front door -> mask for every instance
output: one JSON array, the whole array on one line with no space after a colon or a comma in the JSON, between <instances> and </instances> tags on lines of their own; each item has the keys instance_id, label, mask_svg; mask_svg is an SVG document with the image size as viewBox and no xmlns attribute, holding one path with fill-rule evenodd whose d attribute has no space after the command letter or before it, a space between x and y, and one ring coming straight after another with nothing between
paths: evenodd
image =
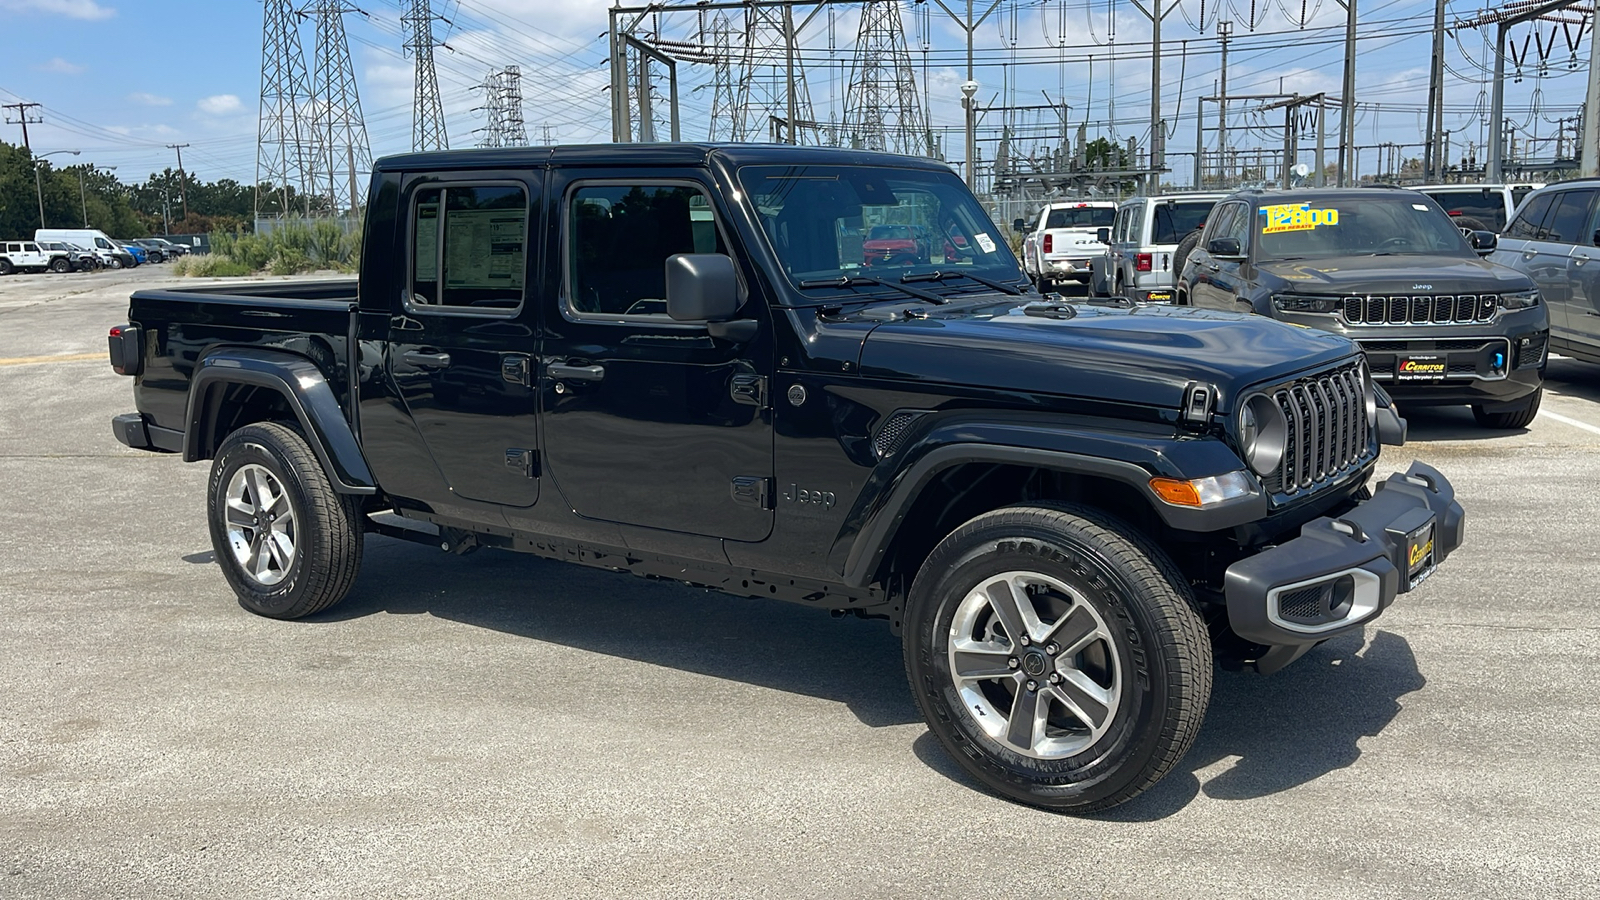
<instances>
[{"instance_id":1,"label":"front door","mask_svg":"<svg viewBox=\"0 0 1600 900\"><path fill-rule=\"evenodd\" d=\"M530 178L519 172L478 172L412 179L402 190L406 255L394 263L404 269L395 283L405 285L390 319L386 365L393 384L451 495L514 507L531 506L539 498L537 412L531 374L536 345L538 262L532 238L540 229L540 172Z\"/></svg>"},{"instance_id":2,"label":"front door","mask_svg":"<svg viewBox=\"0 0 1600 900\"><path fill-rule=\"evenodd\" d=\"M598 520L743 541L764 540L772 526L773 431L766 385L772 362L770 327L761 298L747 299L743 315L762 321L760 334L746 344L709 336L705 326L675 322L665 312L665 262L679 253L728 253L728 233L705 185L697 179L628 179L607 171L568 171L554 179L551 192L561 191L559 240L548 251L560 262L558 310L548 317L542 356L540 392L549 471L563 498L579 515Z\"/></svg>"},{"instance_id":3,"label":"front door","mask_svg":"<svg viewBox=\"0 0 1600 900\"><path fill-rule=\"evenodd\" d=\"M1213 239L1232 238L1238 240L1241 250L1248 254L1250 248L1251 228L1255 223L1251 210L1243 204L1235 202L1221 205L1214 222L1206 229L1200 245L1193 252L1196 262L1196 272L1192 292L1192 305L1231 311L1239 311L1237 297L1245 289L1243 269L1245 264L1239 260L1219 259L1210 254L1208 246Z\"/></svg>"}]
</instances>

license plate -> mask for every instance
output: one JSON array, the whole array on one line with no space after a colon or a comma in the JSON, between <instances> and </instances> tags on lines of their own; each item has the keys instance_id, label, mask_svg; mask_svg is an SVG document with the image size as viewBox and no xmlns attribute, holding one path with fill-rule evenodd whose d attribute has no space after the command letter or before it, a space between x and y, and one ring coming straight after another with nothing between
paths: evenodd
<instances>
[{"instance_id":1,"label":"license plate","mask_svg":"<svg viewBox=\"0 0 1600 900\"><path fill-rule=\"evenodd\" d=\"M1435 522L1430 520L1427 525L1409 533L1406 540L1407 570L1407 588L1414 588L1432 574L1436 565L1435 542L1434 534Z\"/></svg>"},{"instance_id":2,"label":"license plate","mask_svg":"<svg viewBox=\"0 0 1600 900\"><path fill-rule=\"evenodd\" d=\"M1396 367L1396 381L1434 381L1443 379L1447 371L1447 362L1445 358L1437 355L1412 355L1399 357Z\"/></svg>"},{"instance_id":3,"label":"license plate","mask_svg":"<svg viewBox=\"0 0 1600 900\"><path fill-rule=\"evenodd\" d=\"M1173 299L1171 292L1163 291L1151 291L1148 295L1149 302L1169 302Z\"/></svg>"}]
</instances>

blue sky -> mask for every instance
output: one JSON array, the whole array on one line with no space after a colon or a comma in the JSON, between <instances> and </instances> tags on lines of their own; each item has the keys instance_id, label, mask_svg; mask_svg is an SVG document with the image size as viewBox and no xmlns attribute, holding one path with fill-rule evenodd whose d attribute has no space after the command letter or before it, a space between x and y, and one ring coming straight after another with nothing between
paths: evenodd
<instances>
[{"instance_id":1,"label":"blue sky","mask_svg":"<svg viewBox=\"0 0 1600 900\"><path fill-rule=\"evenodd\" d=\"M136 181L176 161L164 144L185 142L184 164L200 178L254 179L262 4L246 0L0 0L0 102L40 101L45 122L29 127L36 152L77 148L84 155L55 162L117 165L119 178ZM521 64L530 138L577 142L608 139L603 0L434 0L452 24L436 26L451 48L436 52L452 147L471 146L483 121L476 84L493 65ZM1125 0L1010 0L979 30L981 100L1030 104L1061 96L1074 123L1088 119L1091 133L1146 139L1149 102L1148 21ZM1192 150L1194 96L1212 93L1219 65L1214 30L1218 17L1235 21L1229 73L1231 92L1339 91L1343 11L1331 0L1186 0L1165 22L1164 104L1169 113L1181 99L1183 117L1172 124L1169 152ZM1367 0L1362 6L1358 86L1358 143L1418 142L1427 87L1429 0ZM349 15L347 25L374 156L410 150L412 67L401 51L400 0L358 0L367 16ZM945 144L953 157L960 154L962 33L935 6L925 19L908 2L904 21L918 79L926 78L933 125L950 131ZM1524 79L1508 87L1508 110L1524 137L1547 137L1583 100L1585 66L1569 69L1571 30L1546 25L1540 40L1554 47L1544 77L1537 77L1532 43ZM815 117L838 116L858 16L853 8L839 7L830 25L824 12L801 35ZM1482 134L1488 99L1482 87L1492 55L1479 33L1464 30L1449 44L1446 124L1456 149ZM711 100L707 67L688 67L684 73L685 138L704 138ZM1236 144L1282 146L1271 127L1277 118L1239 110L1232 126ZM698 25L692 15L663 22L666 37L693 40ZM1450 21L1473 15L1479 7L1459 0L1448 5ZM1041 128L1049 112L1018 114L1018 126ZM19 144L20 128L0 123L0 139ZM1589 37L1575 40L1586 63ZM301 37L308 53L313 43L309 27Z\"/></svg>"}]
</instances>

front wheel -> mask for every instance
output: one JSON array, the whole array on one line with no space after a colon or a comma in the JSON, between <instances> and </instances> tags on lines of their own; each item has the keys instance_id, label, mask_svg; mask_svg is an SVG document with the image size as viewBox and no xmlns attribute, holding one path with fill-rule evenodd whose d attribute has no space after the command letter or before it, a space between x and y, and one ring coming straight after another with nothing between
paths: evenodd
<instances>
[{"instance_id":1,"label":"front wheel","mask_svg":"<svg viewBox=\"0 0 1600 900\"><path fill-rule=\"evenodd\" d=\"M55 258L48 265L49 271L59 274L71 271L71 264L66 258Z\"/></svg>"},{"instance_id":2,"label":"front wheel","mask_svg":"<svg viewBox=\"0 0 1600 900\"><path fill-rule=\"evenodd\" d=\"M1180 761L1198 733L1209 698L1213 675L1210 643L1186 581L1162 550L1112 518L1085 506L1005 508L973 518L939 543L918 574L908 600L904 650L909 683L933 733L962 768L1001 795L1026 804L1063 812L1088 813L1115 807L1154 785Z\"/></svg>"},{"instance_id":3,"label":"front wheel","mask_svg":"<svg viewBox=\"0 0 1600 900\"><path fill-rule=\"evenodd\" d=\"M119 270L123 268L123 264L120 259L114 258L108 262L109 268L115 270Z\"/></svg>"},{"instance_id":4,"label":"front wheel","mask_svg":"<svg viewBox=\"0 0 1600 900\"><path fill-rule=\"evenodd\" d=\"M319 612L342 599L353 585L362 557L361 498L336 493L306 441L298 432L281 423L257 423L238 429L226 438L214 458L208 489L208 518L215 557L244 609L270 618L293 619Z\"/></svg>"},{"instance_id":5,"label":"front wheel","mask_svg":"<svg viewBox=\"0 0 1600 900\"><path fill-rule=\"evenodd\" d=\"M1473 405L1472 411L1479 427L1504 430L1525 428L1535 419L1541 406L1543 389L1541 385L1521 405L1508 411L1488 412L1482 405Z\"/></svg>"}]
</instances>

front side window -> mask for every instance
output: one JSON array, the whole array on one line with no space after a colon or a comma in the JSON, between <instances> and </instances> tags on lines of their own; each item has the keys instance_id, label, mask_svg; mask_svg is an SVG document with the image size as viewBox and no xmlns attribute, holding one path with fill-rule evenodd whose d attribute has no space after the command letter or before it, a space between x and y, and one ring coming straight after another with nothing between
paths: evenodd
<instances>
[{"instance_id":1,"label":"front side window","mask_svg":"<svg viewBox=\"0 0 1600 900\"><path fill-rule=\"evenodd\" d=\"M39 252L39 248L37 244L27 243L22 246L24 251L24 252L33 253Z\"/></svg>"},{"instance_id":2,"label":"front side window","mask_svg":"<svg viewBox=\"0 0 1600 900\"><path fill-rule=\"evenodd\" d=\"M1221 236L1237 239L1241 252L1248 253L1250 245L1250 233L1252 222L1248 209L1242 205L1237 205L1234 213L1229 219L1227 231Z\"/></svg>"},{"instance_id":3,"label":"front side window","mask_svg":"<svg viewBox=\"0 0 1600 900\"><path fill-rule=\"evenodd\" d=\"M97 247L101 249L110 250L115 249L111 243L106 239L97 237L94 240Z\"/></svg>"},{"instance_id":4,"label":"front side window","mask_svg":"<svg viewBox=\"0 0 1600 900\"><path fill-rule=\"evenodd\" d=\"M565 214L567 267L565 303L568 311L579 316L649 316L666 318L665 265L668 258L676 254L727 253L708 196L700 187L678 184L599 183L581 185L570 194Z\"/></svg>"},{"instance_id":5,"label":"front side window","mask_svg":"<svg viewBox=\"0 0 1600 900\"><path fill-rule=\"evenodd\" d=\"M967 270L987 278L1014 282L1022 277L1006 242L959 178L949 171L862 166L748 166L739 171L739 182L780 264L794 283L818 282L856 275L898 279L937 270L946 273ZM875 228L908 228L911 239L873 238ZM1052 227L1056 211L1048 213L1045 226ZM1108 227L1116 210L1104 209Z\"/></svg>"},{"instance_id":6,"label":"front side window","mask_svg":"<svg viewBox=\"0 0 1600 900\"><path fill-rule=\"evenodd\" d=\"M410 302L417 307L457 311L504 312L519 309L523 301L526 266L528 207L523 187L511 185L452 185L423 188L415 192L411 216Z\"/></svg>"}]
</instances>

